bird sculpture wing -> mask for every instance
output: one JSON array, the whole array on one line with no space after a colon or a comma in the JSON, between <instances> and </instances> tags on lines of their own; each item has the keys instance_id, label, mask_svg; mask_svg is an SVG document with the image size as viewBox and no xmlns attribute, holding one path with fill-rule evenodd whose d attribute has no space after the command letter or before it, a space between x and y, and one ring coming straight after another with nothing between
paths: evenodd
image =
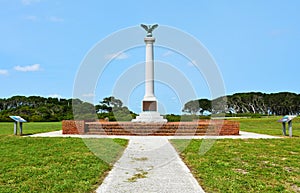
<instances>
[{"instance_id":1,"label":"bird sculpture wing","mask_svg":"<svg viewBox=\"0 0 300 193\"><path fill-rule=\"evenodd\" d=\"M158 27L158 24L154 24L156 25L153 25L150 29L151 32L156 28Z\"/></svg>"},{"instance_id":2,"label":"bird sculpture wing","mask_svg":"<svg viewBox=\"0 0 300 193\"><path fill-rule=\"evenodd\" d=\"M148 32L149 29L147 25L141 24L141 28L142 27Z\"/></svg>"}]
</instances>

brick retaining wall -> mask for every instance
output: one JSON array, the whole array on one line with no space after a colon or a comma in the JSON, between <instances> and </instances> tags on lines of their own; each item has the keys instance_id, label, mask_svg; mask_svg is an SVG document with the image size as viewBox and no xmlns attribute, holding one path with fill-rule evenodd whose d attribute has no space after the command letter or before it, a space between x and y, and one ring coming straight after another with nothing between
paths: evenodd
<instances>
[{"instance_id":1,"label":"brick retaining wall","mask_svg":"<svg viewBox=\"0 0 300 193\"><path fill-rule=\"evenodd\" d=\"M120 135L157 136L173 136L179 135L183 136L204 135L239 135L239 122L234 121L222 120L201 120L197 122L171 122L162 124L156 123L142 123L120 122L91 122L77 121L72 120L68 121L63 121L63 134L88 134L111 135Z\"/></svg>"},{"instance_id":2,"label":"brick retaining wall","mask_svg":"<svg viewBox=\"0 0 300 193\"><path fill-rule=\"evenodd\" d=\"M85 134L86 132L86 125L84 120L63 120L62 123L62 128L63 134Z\"/></svg>"}]
</instances>

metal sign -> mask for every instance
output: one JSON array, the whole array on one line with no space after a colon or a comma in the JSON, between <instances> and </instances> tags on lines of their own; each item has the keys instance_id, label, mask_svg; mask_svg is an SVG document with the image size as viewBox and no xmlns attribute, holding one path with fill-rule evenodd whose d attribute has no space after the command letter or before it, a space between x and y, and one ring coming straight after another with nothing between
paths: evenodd
<instances>
[{"instance_id":1,"label":"metal sign","mask_svg":"<svg viewBox=\"0 0 300 193\"><path fill-rule=\"evenodd\" d=\"M26 120L19 116L9 116L10 118L14 120L14 135L17 135L18 122L19 123L20 129L20 135L22 135L23 129L23 122L27 122Z\"/></svg>"},{"instance_id":2,"label":"metal sign","mask_svg":"<svg viewBox=\"0 0 300 193\"><path fill-rule=\"evenodd\" d=\"M27 122L25 119L19 116L8 116L16 122Z\"/></svg>"},{"instance_id":3,"label":"metal sign","mask_svg":"<svg viewBox=\"0 0 300 193\"><path fill-rule=\"evenodd\" d=\"M282 132L285 137L286 135L286 123L288 123L289 132L289 136L292 137L292 119L293 119L297 116L287 115L283 117L279 120L277 121L282 123Z\"/></svg>"}]
</instances>

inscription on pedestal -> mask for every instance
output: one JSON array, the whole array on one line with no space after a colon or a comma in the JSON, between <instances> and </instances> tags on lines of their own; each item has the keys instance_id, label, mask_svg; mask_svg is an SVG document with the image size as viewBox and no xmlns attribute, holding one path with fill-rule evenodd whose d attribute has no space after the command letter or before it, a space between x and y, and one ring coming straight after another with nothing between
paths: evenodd
<instances>
[{"instance_id":1,"label":"inscription on pedestal","mask_svg":"<svg viewBox=\"0 0 300 193\"><path fill-rule=\"evenodd\" d=\"M157 102L155 101L143 101L143 111L157 111Z\"/></svg>"}]
</instances>

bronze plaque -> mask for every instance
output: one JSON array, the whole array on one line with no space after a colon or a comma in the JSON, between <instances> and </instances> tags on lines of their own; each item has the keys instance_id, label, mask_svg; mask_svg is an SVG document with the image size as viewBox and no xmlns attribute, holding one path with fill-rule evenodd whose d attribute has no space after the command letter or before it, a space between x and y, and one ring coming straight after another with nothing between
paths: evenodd
<instances>
[{"instance_id":1,"label":"bronze plaque","mask_svg":"<svg viewBox=\"0 0 300 193\"><path fill-rule=\"evenodd\" d=\"M143 111L157 111L157 102L155 101L143 101Z\"/></svg>"}]
</instances>

